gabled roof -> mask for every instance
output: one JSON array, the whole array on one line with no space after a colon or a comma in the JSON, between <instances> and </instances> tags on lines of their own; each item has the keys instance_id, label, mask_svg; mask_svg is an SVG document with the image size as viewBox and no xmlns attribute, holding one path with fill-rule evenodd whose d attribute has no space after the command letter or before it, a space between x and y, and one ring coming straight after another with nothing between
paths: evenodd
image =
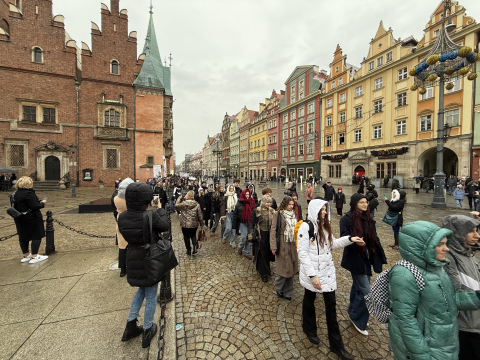
<instances>
[{"instance_id":1,"label":"gabled roof","mask_svg":"<svg viewBox=\"0 0 480 360\"><path fill-rule=\"evenodd\" d=\"M303 73L310 68L314 66L315 65L306 65L302 66L297 66L295 69L288 78L285 83L287 85L292 79L297 77Z\"/></svg>"},{"instance_id":2,"label":"gabled roof","mask_svg":"<svg viewBox=\"0 0 480 360\"><path fill-rule=\"evenodd\" d=\"M164 89L166 95L172 96L171 87L171 68L163 66L157 42L152 12L149 21L148 28L143 51L145 54L145 58L139 75L133 84L143 86Z\"/></svg>"},{"instance_id":3,"label":"gabled roof","mask_svg":"<svg viewBox=\"0 0 480 360\"><path fill-rule=\"evenodd\" d=\"M386 33L387 33L387 32L384 27L383 25L383 21L380 21L379 27L375 36L374 39L376 39L380 37Z\"/></svg>"}]
</instances>

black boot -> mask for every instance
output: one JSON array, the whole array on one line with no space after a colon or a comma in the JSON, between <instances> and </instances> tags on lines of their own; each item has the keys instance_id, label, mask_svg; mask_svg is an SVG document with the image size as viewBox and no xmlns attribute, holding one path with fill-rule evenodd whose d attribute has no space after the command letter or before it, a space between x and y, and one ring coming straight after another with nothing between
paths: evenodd
<instances>
[{"instance_id":1,"label":"black boot","mask_svg":"<svg viewBox=\"0 0 480 360\"><path fill-rule=\"evenodd\" d=\"M394 236L394 245L388 245L391 247L395 249L395 248L398 249L398 236Z\"/></svg>"},{"instance_id":2,"label":"black boot","mask_svg":"<svg viewBox=\"0 0 480 360\"><path fill-rule=\"evenodd\" d=\"M127 271L126 267L122 268L121 267L120 277L122 277L126 276L127 272Z\"/></svg>"},{"instance_id":3,"label":"black boot","mask_svg":"<svg viewBox=\"0 0 480 360\"><path fill-rule=\"evenodd\" d=\"M352 355L345 350L346 349L335 350L331 349L331 351L337 355L341 360L351 360L353 359Z\"/></svg>"},{"instance_id":4,"label":"black boot","mask_svg":"<svg viewBox=\"0 0 480 360\"><path fill-rule=\"evenodd\" d=\"M127 341L140 335L143 331L142 327L138 326L137 325L137 319L133 319L135 320L129 321L127 322L125 330L122 338L121 341Z\"/></svg>"},{"instance_id":5,"label":"black boot","mask_svg":"<svg viewBox=\"0 0 480 360\"><path fill-rule=\"evenodd\" d=\"M151 341L157 332L157 326L154 322L151 327L148 329L143 331L142 346L142 348L146 348L150 346Z\"/></svg>"}]
</instances>

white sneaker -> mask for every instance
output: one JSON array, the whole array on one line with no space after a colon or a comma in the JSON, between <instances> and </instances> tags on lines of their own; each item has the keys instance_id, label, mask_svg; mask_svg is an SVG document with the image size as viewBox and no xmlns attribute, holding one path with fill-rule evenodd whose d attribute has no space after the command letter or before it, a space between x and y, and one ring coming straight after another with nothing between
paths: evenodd
<instances>
[{"instance_id":1,"label":"white sneaker","mask_svg":"<svg viewBox=\"0 0 480 360\"><path fill-rule=\"evenodd\" d=\"M29 264L32 264L40 262L48 259L48 256L42 255L37 255L36 257L32 257L30 261L29 260Z\"/></svg>"},{"instance_id":2,"label":"white sneaker","mask_svg":"<svg viewBox=\"0 0 480 360\"><path fill-rule=\"evenodd\" d=\"M362 330L356 326L356 325L352 320L349 316L349 318L350 320L354 326L356 330L360 333L365 336L368 336L369 334L367 330Z\"/></svg>"},{"instance_id":3,"label":"white sneaker","mask_svg":"<svg viewBox=\"0 0 480 360\"><path fill-rule=\"evenodd\" d=\"M23 257L21 260L21 263L29 262L32 258L32 254L30 253L27 257Z\"/></svg>"}]
</instances>

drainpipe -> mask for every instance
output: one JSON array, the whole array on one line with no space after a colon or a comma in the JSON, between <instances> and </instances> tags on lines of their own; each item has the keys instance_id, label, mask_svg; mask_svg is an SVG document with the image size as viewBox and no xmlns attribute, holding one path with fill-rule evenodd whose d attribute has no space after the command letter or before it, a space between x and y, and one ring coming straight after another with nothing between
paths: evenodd
<instances>
[{"instance_id":1,"label":"drainpipe","mask_svg":"<svg viewBox=\"0 0 480 360\"><path fill-rule=\"evenodd\" d=\"M76 135L76 162L75 166L76 174L76 185L78 188L79 184L79 133L80 116L79 111L79 97L80 83L81 82L77 81L75 82L76 88L76 110L77 114Z\"/></svg>"},{"instance_id":2,"label":"drainpipe","mask_svg":"<svg viewBox=\"0 0 480 360\"><path fill-rule=\"evenodd\" d=\"M472 97L471 118L471 122L472 136L470 140L470 163L469 165L471 178L474 178L473 169L473 151L472 149L474 144L475 128L475 117L476 95L476 89L477 79L472 82ZM477 52L479 48L478 42L479 44L480 38L480 32L476 34L476 42L477 44L476 48ZM477 61L473 65L473 69L472 73L475 73L477 68ZM478 172L480 172L480 167L477 172L477 181L480 177L480 173L479 175ZM480 131L480 129L476 130Z\"/></svg>"}]
</instances>

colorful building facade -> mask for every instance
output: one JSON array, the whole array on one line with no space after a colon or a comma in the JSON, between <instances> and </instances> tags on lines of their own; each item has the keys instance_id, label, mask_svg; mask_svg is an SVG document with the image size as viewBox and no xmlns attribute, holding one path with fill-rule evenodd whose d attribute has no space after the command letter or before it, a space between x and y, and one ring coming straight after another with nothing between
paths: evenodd
<instances>
[{"instance_id":1,"label":"colorful building facade","mask_svg":"<svg viewBox=\"0 0 480 360\"><path fill-rule=\"evenodd\" d=\"M266 108L267 116L266 120L267 124L267 179L274 179L279 176L278 167L280 156L280 139L279 134L280 130L279 121L279 106L285 94L286 93L282 90L278 94L274 89L269 99L266 99Z\"/></svg>"}]
</instances>

